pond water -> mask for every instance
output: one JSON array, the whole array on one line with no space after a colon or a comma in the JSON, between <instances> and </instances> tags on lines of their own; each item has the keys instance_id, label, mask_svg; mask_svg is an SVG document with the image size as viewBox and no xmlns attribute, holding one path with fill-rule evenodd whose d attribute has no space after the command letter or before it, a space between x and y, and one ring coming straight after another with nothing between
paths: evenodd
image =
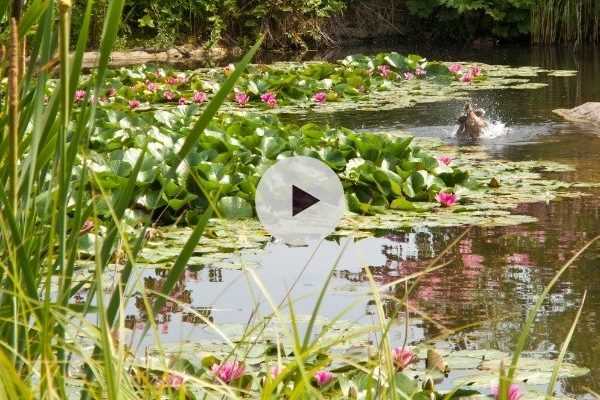
<instances>
[{"instance_id":1,"label":"pond water","mask_svg":"<svg viewBox=\"0 0 600 400\"><path fill-rule=\"evenodd\" d=\"M517 211L537 218L538 222L509 227L472 229L442 260L451 261L448 266L427 275L410 295L408 342L438 341L457 349L493 348L508 352L512 350L527 312L556 271L585 243L600 233L600 192L587 197L523 205ZM553 108L569 108L587 101L600 101L600 48L575 53L569 49L520 47L476 51L425 49L407 49L427 57L446 60L468 60L496 64L579 70L577 77L544 77L550 86L535 90L472 92L472 101L486 110L491 118L507 125L507 135L481 142L494 157L510 160L550 160L572 165L577 170L557 176L566 180L600 182L600 130L591 126L564 122L552 114ZM290 248L276 243L269 243L259 257L258 276L277 305L290 294L298 314L309 314L332 266L337 263L331 287L320 312L325 317L332 318L349 306L343 318L356 324L372 322L377 318L365 295L370 285L362 265L368 265L379 285L422 270L464 229L423 229L377 233L376 238L349 247L340 256L343 246L332 240L315 247ZM600 392L600 246L594 246L570 268L553 291L538 317L528 347L531 352L555 359L577 311L583 294L587 289L588 296L566 360L592 369L586 377L561 382L563 392L575 395L586 393L585 387ZM270 308L255 281L246 272L208 267L199 269L190 268L177 290L179 299L191 305L218 324L243 324L269 312ZM418 136L439 137L453 144L454 122L464 103L451 101L392 111L284 116L288 120L315 121L357 129L382 130L402 128ZM171 310L160 316L159 326L163 343L178 343L199 340L210 329L182 310ZM405 312L389 301L384 310L396 319L391 341L401 344L404 339ZM142 319L139 309L132 303L128 310L130 322ZM162 278L159 272L148 271L145 285L151 285ZM402 297L403 293L397 289L385 293ZM339 58L345 54L334 54L327 57Z\"/></svg>"}]
</instances>

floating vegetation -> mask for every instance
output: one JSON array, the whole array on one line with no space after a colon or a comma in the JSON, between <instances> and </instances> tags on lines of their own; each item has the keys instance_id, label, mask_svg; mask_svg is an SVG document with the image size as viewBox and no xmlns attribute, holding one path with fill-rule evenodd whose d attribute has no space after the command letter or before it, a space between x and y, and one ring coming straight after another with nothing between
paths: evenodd
<instances>
[{"instance_id":1,"label":"floating vegetation","mask_svg":"<svg viewBox=\"0 0 600 400\"><path fill-rule=\"evenodd\" d=\"M578 71L574 70L556 70L551 72L550 73L549 71L548 76L557 77L573 77L577 75Z\"/></svg>"},{"instance_id":2,"label":"floating vegetation","mask_svg":"<svg viewBox=\"0 0 600 400\"><path fill-rule=\"evenodd\" d=\"M513 89L535 89L546 87L546 83L531 81L545 74L552 76L572 76L573 71L549 70L537 67L515 67L477 63L448 63L437 61L429 61L418 55L403 55L393 52L371 56L353 55L336 62L282 62L269 65L252 65L242 75L235 89L221 109L230 112L259 111L273 113L305 113L309 112L328 113L346 110L380 110L404 108L418 104L457 99L466 99L472 90ZM87 83L83 81L75 101L80 103L91 97L99 101L104 108L113 108L118 110L131 109L139 111L170 108L190 104L203 105L212 97L235 68L231 65L224 68L200 69L192 71L177 71L154 67L124 68L112 71L107 86L107 92L93 96L86 87Z\"/></svg>"},{"instance_id":3,"label":"floating vegetation","mask_svg":"<svg viewBox=\"0 0 600 400\"><path fill-rule=\"evenodd\" d=\"M228 337L227 343L217 336L194 342L181 343L150 351L135 366L141 374L160 375L165 368L165 354L172 370L186 366L180 373L210 380L210 371L215 364L222 365L230 360L243 359L243 373L248 391L261 390L261 383L268 383L268 379L279 378L284 384L279 387L279 391L294 390L295 359L293 338L273 326L287 326L284 320L276 324L266 320L254 327L232 324L219 325L219 333ZM436 348L430 345L419 344L393 349L392 355L396 369L396 381L402 391L415 394L425 394L427 390L433 392L437 388L459 390L453 395L462 397L489 393L491 387L498 382L500 364L509 364L511 355L497 350L450 350L446 347ZM349 387L354 387L359 397L369 376L363 372L372 369L375 375L389 373L383 365L378 365L383 359L369 334L377 327L353 324L349 321L315 318L314 323L315 341L305 367L313 371L327 371L333 383L326 391L329 396L346 395ZM514 382L526 397L532 399L544 398L544 391L557 361L540 357L522 357ZM557 376L563 379L584 376L589 373L589 369L569 363L562 362ZM311 320L310 316L297 316L295 324L303 325ZM275 364L278 372L271 376Z\"/></svg>"},{"instance_id":4,"label":"floating vegetation","mask_svg":"<svg viewBox=\"0 0 600 400\"><path fill-rule=\"evenodd\" d=\"M142 150L147 147L147 152L136 181L136 200L132 220L160 212L161 220L169 222L183 215L189 223L212 202L216 203L218 213L225 218L245 218L254 216L254 193L262 173L279 159L296 155L308 156L320 159L339 175L347 195L350 210L362 214L373 214L389 208L402 209L416 209L416 203L433 201L440 191L452 191L455 185L469 185L468 173L454 166L441 163L436 157L412 143L413 137L389 134L359 133L347 129L322 127L315 124L296 125L284 124L274 117L228 116L215 120L205 132L183 165L174 172L171 167L177 158L178 149L187 134L195 118L189 108L170 111L163 110L137 115L131 115L108 110L91 140L93 150L89 155L89 168L95 175L97 184L105 191L116 190L126 183ZM99 216L110 217L110 209L99 207Z\"/></svg>"},{"instance_id":5,"label":"floating vegetation","mask_svg":"<svg viewBox=\"0 0 600 400\"><path fill-rule=\"evenodd\" d=\"M570 166L551 161L530 161L514 162L490 158L482 147L473 146L462 148L443 144L439 139L415 138L411 144L427 154L427 159L435 160L435 171L443 160L452 171L465 171L469 176L453 186L453 191L458 197L458 204L451 207L443 207L431 198L432 192L428 192L424 186L415 186L428 195L419 201L393 201L387 206L378 206L360 202L356 196L349 195L349 202L357 202L343 218L334 234L338 236L369 237L378 231L425 227L482 226L487 227L506 226L536 222L533 216L518 214L515 210L519 204L551 201L562 198L586 196L585 189L596 185L581 182L571 183L545 177L545 173L558 173L572 171ZM233 269L259 266L258 254L270 238L256 219L217 219L212 219L190 262L193 266ZM139 260L142 266L157 268L170 268L191 233L191 228L179 227L166 227L158 230L158 234L147 242L147 246L142 250ZM361 170L362 163L358 163L358 169L346 166L340 174L347 180L351 174L356 182L364 181L363 187L372 179ZM384 135L373 133L373 137L397 138L399 143L406 143L408 136L403 132L388 132ZM87 233L82 239L92 254L95 241L93 233ZM312 125L303 132L315 139L321 132ZM415 182L406 188L401 181L399 191L414 190ZM386 192L376 191L375 197ZM352 189L352 193L361 193L356 189ZM330 130L338 135L340 131Z\"/></svg>"}]
</instances>

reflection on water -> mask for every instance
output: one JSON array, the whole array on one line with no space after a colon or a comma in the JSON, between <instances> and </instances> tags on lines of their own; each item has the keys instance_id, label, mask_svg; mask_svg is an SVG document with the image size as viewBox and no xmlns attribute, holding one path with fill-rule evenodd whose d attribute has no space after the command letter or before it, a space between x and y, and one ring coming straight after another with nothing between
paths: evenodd
<instances>
[{"instance_id":1,"label":"reflection on water","mask_svg":"<svg viewBox=\"0 0 600 400\"><path fill-rule=\"evenodd\" d=\"M512 350L522 322L538 295L556 272L580 247L600 232L600 192L587 197L519 206L518 212L537 217L537 223L509 227L472 229L440 262L449 261L449 265L425 276L409 294L409 341L414 343L446 336L454 329L461 332L446 338L455 348L496 348L508 352ZM550 87L534 91L473 92L473 102L487 109L489 117L507 125L509 133L481 141L494 156L511 160L553 160L573 165L577 171L560 175L565 180L600 182L600 135L596 127L562 122L552 114L551 109L571 107L600 97L600 48L576 54L558 49L496 49L487 53L464 54L459 51L436 56L451 60L469 59L481 62L577 69L580 75L569 78L547 78ZM461 229L423 229L408 231L382 232L375 238L349 245L337 264L330 292L321 309L323 316L334 317L347 306L356 303L343 318L358 323L375 319L373 305L363 296L369 286L365 265L380 286L421 271L460 233ZM584 291L588 290L588 299L569 349L567 360L592 369L589 376L560 383L568 393L583 393L585 387L600 391L600 246L594 246L570 268L552 292L537 319L528 349L552 357L556 356L573 320ZM208 330L207 323L245 323L255 316L269 314L271 309L255 280L247 272L207 267L192 268L176 286L175 302L167 303L156 320L165 342L197 340ZM276 305L292 296L297 314L310 314L322 285L339 255L342 244L330 240L319 247L290 248L276 243L268 244L261 256L257 274ZM405 128L420 136L438 136L452 143L453 123L462 110L462 102L446 102L418 106L407 110L361 113L342 113L329 116L311 115L305 118L357 128ZM384 309L399 325L391 333L393 341L403 341L405 313L395 302L386 302ZM140 328L146 319L143 302L141 297L128 306L127 327ZM164 278L160 271L148 271L144 277L144 287L155 290L161 287ZM400 299L406 295L406 285L396 285L386 291ZM420 53L430 57L437 54L426 50Z\"/></svg>"},{"instance_id":2,"label":"reflection on water","mask_svg":"<svg viewBox=\"0 0 600 400\"><path fill-rule=\"evenodd\" d=\"M558 269L574 252L595 234L600 234L600 202L595 199L573 199L555 203L523 205L521 211L538 217L540 223L493 229L474 228L442 261L450 261L449 266L426 275L409 295L410 322L409 341L413 343L445 336L454 329L461 332L449 338L455 348L495 348L505 351L511 350L526 314L539 294ZM423 270L462 230L458 229L425 229L384 233L379 237L355 243L343 254L335 271L331 292L323 304L322 315L332 318L359 298L359 303L344 315L344 319L366 323L375 318L373 305L362 295L368 291L368 276L363 266L367 264L372 277L382 285ZM202 338L209 329L205 323L245 323L254 315L269 315L270 308L256 283L245 272L219 269L204 268L198 271L191 271L177 284L174 297L181 304L190 304L189 309L172 302L167 303L156 319L163 341L174 343ZM597 387L600 376L600 341L596 333L600 328L597 312L600 305L600 247L595 247L567 272L546 303L537 320L529 348L546 356L555 357L573 319L584 290L588 290L588 299L571 345L568 360L592 368L592 375L569 383L569 389L580 393L582 385ZM275 303L280 303L292 288L291 297L297 300L295 307L298 314L309 314L320 289L342 246L335 242L326 242L317 249L313 247L288 248L277 244L268 245L257 273ZM402 342L404 312L396 302L386 301L383 308L388 317L397 319L398 329L392 333L393 341ZM146 318L140 296L128 309L127 327L141 329ZM164 279L162 271L150 271L144 279L147 289L158 290ZM406 293L404 284L389 288L387 293L402 299ZM317 256L304 267L316 250Z\"/></svg>"}]
</instances>

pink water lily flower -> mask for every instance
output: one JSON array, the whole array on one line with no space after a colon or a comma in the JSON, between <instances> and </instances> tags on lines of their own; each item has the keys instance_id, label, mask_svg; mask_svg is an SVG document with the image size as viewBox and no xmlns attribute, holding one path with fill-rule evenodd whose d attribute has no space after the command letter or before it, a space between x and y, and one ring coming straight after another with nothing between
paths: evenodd
<instances>
[{"instance_id":1,"label":"pink water lily flower","mask_svg":"<svg viewBox=\"0 0 600 400\"><path fill-rule=\"evenodd\" d=\"M77 90L75 93L75 102L79 103L83 101L85 98L87 94L85 90Z\"/></svg>"},{"instance_id":2,"label":"pink water lily flower","mask_svg":"<svg viewBox=\"0 0 600 400\"><path fill-rule=\"evenodd\" d=\"M415 71L415 75L418 77L422 77L426 76L427 73L425 69L418 67L417 67Z\"/></svg>"},{"instance_id":3,"label":"pink water lily flower","mask_svg":"<svg viewBox=\"0 0 600 400\"><path fill-rule=\"evenodd\" d=\"M270 371L270 375L272 379L276 379L281 373L283 369L279 366L277 365L275 365L271 367Z\"/></svg>"},{"instance_id":4,"label":"pink water lily flower","mask_svg":"<svg viewBox=\"0 0 600 400\"><path fill-rule=\"evenodd\" d=\"M269 107L273 108L277 106L277 101L276 96L274 93L270 92L266 92L260 96L261 100L262 101L268 105Z\"/></svg>"},{"instance_id":5,"label":"pink water lily flower","mask_svg":"<svg viewBox=\"0 0 600 400\"><path fill-rule=\"evenodd\" d=\"M472 66L470 70L472 75L475 77L477 77L481 75L481 68L477 66Z\"/></svg>"},{"instance_id":6,"label":"pink water lily flower","mask_svg":"<svg viewBox=\"0 0 600 400\"><path fill-rule=\"evenodd\" d=\"M450 207L456 204L458 200L458 198L455 194L451 193L443 192L439 192L435 197L435 198L442 206L443 207Z\"/></svg>"},{"instance_id":7,"label":"pink water lily flower","mask_svg":"<svg viewBox=\"0 0 600 400\"><path fill-rule=\"evenodd\" d=\"M169 91L165 91L163 94L164 99L168 101L173 101L175 98L175 94L173 92Z\"/></svg>"},{"instance_id":8,"label":"pink water lily flower","mask_svg":"<svg viewBox=\"0 0 600 400\"><path fill-rule=\"evenodd\" d=\"M166 385L175 389L179 389L185 382L185 378L181 375L176 373L171 372L166 375L165 379L165 383Z\"/></svg>"},{"instance_id":9,"label":"pink water lily flower","mask_svg":"<svg viewBox=\"0 0 600 400\"><path fill-rule=\"evenodd\" d=\"M402 75L404 75L405 80L413 80L415 77L416 76L412 73L410 72L406 72Z\"/></svg>"},{"instance_id":10,"label":"pink water lily flower","mask_svg":"<svg viewBox=\"0 0 600 400\"><path fill-rule=\"evenodd\" d=\"M157 87L155 83L148 80L146 82L146 89L150 92L154 93L157 89Z\"/></svg>"},{"instance_id":11,"label":"pink water lily flower","mask_svg":"<svg viewBox=\"0 0 600 400\"><path fill-rule=\"evenodd\" d=\"M472 82L474 77L471 71L472 70L468 70L460 79L460 81L464 83L470 83Z\"/></svg>"},{"instance_id":12,"label":"pink water lily flower","mask_svg":"<svg viewBox=\"0 0 600 400\"><path fill-rule=\"evenodd\" d=\"M509 385L508 396L508 400L517 400L521 399L522 396L523 398L523 394L521 390L518 385L514 384ZM493 396L497 399L499 399L500 395L499 394L499 386L493 386L491 390Z\"/></svg>"},{"instance_id":13,"label":"pink water lily flower","mask_svg":"<svg viewBox=\"0 0 600 400\"><path fill-rule=\"evenodd\" d=\"M333 380L333 373L330 372L326 370L322 370L317 372L314 376L317 386L322 386L326 385Z\"/></svg>"},{"instance_id":14,"label":"pink water lily flower","mask_svg":"<svg viewBox=\"0 0 600 400\"><path fill-rule=\"evenodd\" d=\"M129 106L129 108L133 110L133 109L137 109L141 104L141 102L140 101L136 99L133 99L128 102Z\"/></svg>"},{"instance_id":15,"label":"pink water lily flower","mask_svg":"<svg viewBox=\"0 0 600 400\"><path fill-rule=\"evenodd\" d=\"M242 92L236 92L234 98L235 98L235 102L241 107L244 107L249 102L250 98L246 93Z\"/></svg>"},{"instance_id":16,"label":"pink water lily flower","mask_svg":"<svg viewBox=\"0 0 600 400\"><path fill-rule=\"evenodd\" d=\"M395 366L398 371L404 370L407 366L416 361L416 357L414 353L408 349L403 347L398 347L393 349L392 356L393 354L393 361Z\"/></svg>"},{"instance_id":17,"label":"pink water lily flower","mask_svg":"<svg viewBox=\"0 0 600 400\"><path fill-rule=\"evenodd\" d=\"M457 63L456 63L449 65L448 69L451 73L456 74L462 71L462 65Z\"/></svg>"},{"instance_id":18,"label":"pink water lily flower","mask_svg":"<svg viewBox=\"0 0 600 400\"><path fill-rule=\"evenodd\" d=\"M226 383L231 383L231 382L240 378L244 375L245 369L244 365L242 363L235 361L230 362L218 363L213 364L211 370L215 377Z\"/></svg>"},{"instance_id":19,"label":"pink water lily flower","mask_svg":"<svg viewBox=\"0 0 600 400\"><path fill-rule=\"evenodd\" d=\"M179 97L178 104L181 105L186 105L187 103L187 99L186 101L185 97L181 97L180 99Z\"/></svg>"},{"instance_id":20,"label":"pink water lily flower","mask_svg":"<svg viewBox=\"0 0 600 400\"><path fill-rule=\"evenodd\" d=\"M199 104L206 102L208 98L207 94L201 91L195 91L193 95L193 99L194 103Z\"/></svg>"},{"instance_id":21,"label":"pink water lily flower","mask_svg":"<svg viewBox=\"0 0 600 400\"><path fill-rule=\"evenodd\" d=\"M453 161L452 157L445 155L441 155L443 156L438 156L437 159L438 163L442 166L450 166Z\"/></svg>"},{"instance_id":22,"label":"pink water lily flower","mask_svg":"<svg viewBox=\"0 0 600 400\"><path fill-rule=\"evenodd\" d=\"M391 72L391 71L390 67L386 64L384 64L378 66L378 71L380 75L384 78L387 78Z\"/></svg>"},{"instance_id":23,"label":"pink water lily flower","mask_svg":"<svg viewBox=\"0 0 600 400\"><path fill-rule=\"evenodd\" d=\"M322 92L318 92L313 95L313 101L319 104L321 104L325 103L327 99L327 95L326 93L321 91Z\"/></svg>"},{"instance_id":24,"label":"pink water lily flower","mask_svg":"<svg viewBox=\"0 0 600 400\"><path fill-rule=\"evenodd\" d=\"M171 85L178 85L180 82L180 78L178 77L172 76L166 79L167 83Z\"/></svg>"}]
</instances>

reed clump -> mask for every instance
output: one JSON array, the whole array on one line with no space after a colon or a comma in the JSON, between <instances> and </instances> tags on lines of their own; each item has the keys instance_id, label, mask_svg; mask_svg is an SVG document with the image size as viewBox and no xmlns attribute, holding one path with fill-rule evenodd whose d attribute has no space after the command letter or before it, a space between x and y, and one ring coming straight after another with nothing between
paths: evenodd
<instances>
[{"instance_id":1,"label":"reed clump","mask_svg":"<svg viewBox=\"0 0 600 400\"><path fill-rule=\"evenodd\" d=\"M531 37L534 44L572 44L579 46L585 43L600 44L600 3L596 0L545 0L536 2L531 11Z\"/></svg>"}]
</instances>

